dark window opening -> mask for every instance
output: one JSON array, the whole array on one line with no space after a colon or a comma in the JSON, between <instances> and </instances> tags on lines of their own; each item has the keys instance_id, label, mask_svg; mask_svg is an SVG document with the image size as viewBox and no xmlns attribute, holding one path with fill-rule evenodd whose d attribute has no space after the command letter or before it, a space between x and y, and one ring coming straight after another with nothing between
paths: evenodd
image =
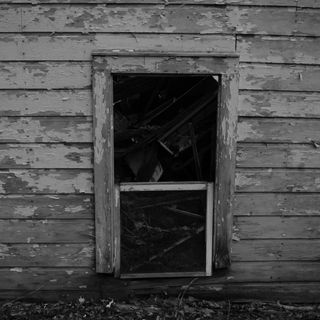
<instances>
[{"instance_id":1,"label":"dark window opening","mask_svg":"<svg viewBox=\"0 0 320 320\"><path fill-rule=\"evenodd\" d=\"M211 255L209 267L207 252L212 250L212 246L208 246L208 239L213 234L208 229L207 213L212 214L213 194L207 193L214 188L207 183L215 181L217 114L219 84L214 76L172 75L133 75L113 74L114 100L113 116L114 120L114 144L115 184L120 186L120 235L121 274L139 274L178 273L206 275L206 269L211 270ZM175 187L169 186L166 182L175 183ZM135 190L135 183L143 187ZM151 183L153 190L148 189ZM208 210L208 203L212 204Z\"/></svg>"},{"instance_id":2,"label":"dark window opening","mask_svg":"<svg viewBox=\"0 0 320 320\"><path fill-rule=\"evenodd\" d=\"M218 89L219 85L213 76L167 76L114 75L114 139L115 161L115 182L145 182L178 181L214 181L215 169L216 128Z\"/></svg>"}]
</instances>

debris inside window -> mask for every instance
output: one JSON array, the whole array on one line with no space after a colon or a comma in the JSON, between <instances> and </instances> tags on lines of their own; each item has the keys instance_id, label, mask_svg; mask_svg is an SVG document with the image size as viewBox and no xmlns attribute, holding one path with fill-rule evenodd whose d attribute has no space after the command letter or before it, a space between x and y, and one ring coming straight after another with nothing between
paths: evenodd
<instances>
[{"instance_id":1,"label":"debris inside window","mask_svg":"<svg viewBox=\"0 0 320 320\"><path fill-rule=\"evenodd\" d=\"M219 85L213 76L190 76L172 75L168 76L114 75L114 133L115 167L115 183L138 183L214 181L215 169L217 106ZM121 273L193 272L192 271L205 271L206 250L205 230L206 222L206 191L166 191L150 191L120 192L121 239Z\"/></svg>"}]
</instances>

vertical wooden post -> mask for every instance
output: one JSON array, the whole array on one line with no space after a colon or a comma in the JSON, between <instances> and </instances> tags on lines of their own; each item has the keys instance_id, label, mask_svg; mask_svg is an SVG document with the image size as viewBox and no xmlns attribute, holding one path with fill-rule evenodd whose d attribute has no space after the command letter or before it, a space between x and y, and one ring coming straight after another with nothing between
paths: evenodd
<instances>
[{"instance_id":1,"label":"vertical wooden post","mask_svg":"<svg viewBox=\"0 0 320 320\"><path fill-rule=\"evenodd\" d=\"M214 262L215 268L224 268L230 265L231 258L232 220L232 205L234 189L235 169L236 139L237 112L238 90L238 73L231 73L221 75L220 94L220 101L218 109L217 130L216 176L215 181L215 243Z\"/></svg>"},{"instance_id":2,"label":"vertical wooden post","mask_svg":"<svg viewBox=\"0 0 320 320\"><path fill-rule=\"evenodd\" d=\"M94 152L94 181L95 203L96 264L96 272L103 273L109 273L113 272L113 233L114 201L114 170L113 147L113 90L111 73L107 72L103 63L99 61L100 58L94 58L93 89L93 130Z\"/></svg>"}]
</instances>

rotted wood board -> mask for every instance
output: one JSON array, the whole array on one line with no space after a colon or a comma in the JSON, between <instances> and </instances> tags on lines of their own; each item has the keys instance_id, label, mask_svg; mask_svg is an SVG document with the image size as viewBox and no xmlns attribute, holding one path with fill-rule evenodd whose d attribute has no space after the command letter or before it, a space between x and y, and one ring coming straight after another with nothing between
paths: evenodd
<instances>
[{"instance_id":1,"label":"rotted wood board","mask_svg":"<svg viewBox=\"0 0 320 320\"><path fill-rule=\"evenodd\" d=\"M81 142L92 143L92 117L0 117L0 129L1 133L0 142L4 143L7 142L29 143L58 142L75 142L73 143Z\"/></svg>"},{"instance_id":2,"label":"rotted wood board","mask_svg":"<svg viewBox=\"0 0 320 320\"><path fill-rule=\"evenodd\" d=\"M90 86L91 80L91 68L90 63L86 62L0 62L0 89L49 89L62 89L66 88L70 89L75 88L85 88Z\"/></svg>"},{"instance_id":3,"label":"rotted wood board","mask_svg":"<svg viewBox=\"0 0 320 320\"><path fill-rule=\"evenodd\" d=\"M45 243L78 243L87 242L94 238L94 226L93 219L87 220L89 219L53 220L23 220L8 219L4 220L0 220L0 230L1 228L0 241L3 243L38 243L36 244Z\"/></svg>"},{"instance_id":4,"label":"rotted wood board","mask_svg":"<svg viewBox=\"0 0 320 320\"><path fill-rule=\"evenodd\" d=\"M30 35L28 34L0 34L0 45L2 49L0 52L0 60L39 60L66 60L91 61L91 52L98 49L109 49L115 52L119 50L132 51L187 51L191 52L197 48L197 52L233 52L235 49L235 36L231 35L185 34L146 34L141 33L107 34L103 33L93 34L70 34L66 35L56 34L49 36L45 34Z\"/></svg>"},{"instance_id":5,"label":"rotted wood board","mask_svg":"<svg viewBox=\"0 0 320 320\"><path fill-rule=\"evenodd\" d=\"M219 300L231 300L237 302L246 302L258 299L272 301L277 300L283 303L291 303L295 302L300 303L318 303L319 289L319 282L304 283L294 282L296 283L281 282L278 283L227 284L203 286L200 288L192 287L192 296L199 298L203 298ZM21 297L25 297L29 301L47 302L68 301L75 301L82 297L86 300L95 299L107 299L111 296L120 299L124 299L134 295L149 295L151 292L161 294L164 290L171 295L177 296L181 291L181 286L172 288L165 286L152 288L150 281L145 283L144 287L137 290L132 287L118 287L114 285L104 285L102 291L91 291L84 289L61 291L56 290L50 291L36 290L32 291L12 290L0 290L0 299L7 300L21 299ZM185 283L182 289L187 288L187 283Z\"/></svg>"},{"instance_id":6,"label":"rotted wood board","mask_svg":"<svg viewBox=\"0 0 320 320\"><path fill-rule=\"evenodd\" d=\"M242 90L239 94L238 112L240 116L263 117L288 117L311 118L320 118L320 108L318 107L320 103L320 93L316 92L292 92L270 91L258 91Z\"/></svg>"},{"instance_id":7,"label":"rotted wood board","mask_svg":"<svg viewBox=\"0 0 320 320\"><path fill-rule=\"evenodd\" d=\"M0 195L0 219L78 219L93 219L93 200L91 195L56 195Z\"/></svg>"},{"instance_id":8,"label":"rotted wood board","mask_svg":"<svg viewBox=\"0 0 320 320\"><path fill-rule=\"evenodd\" d=\"M167 6L172 5L179 4L183 5L187 4L194 5L240 5L248 6L246 5L263 6L276 6L299 7L320 7L316 0L168 0L166 3ZM30 0L0 0L0 3L23 3L30 4L59 3L68 3L72 4L77 3L88 3L115 4L141 4L143 0L76 0L38 0L37 2ZM157 4L164 5L163 0L144 0L142 4Z\"/></svg>"},{"instance_id":9,"label":"rotted wood board","mask_svg":"<svg viewBox=\"0 0 320 320\"><path fill-rule=\"evenodd\" d=\"M92 242L86 242L88 243L74 244L3 244L5 243L0 244L0 258L2 267L53 267L51 266L60 267L93 267L94 257L94 246Z\"/></svg>"},{"instance_id":10,"label":"rotted wood board","mask_svg":"<svg viewBox=\"0 0 320 320\"><path fill-rule=\"evenodd\" d=\"M202 33L206 34L219 33L231 34L235 32L242 34L305 35L315 36L319 35L320 18L317 9L312 9L277 7L237 7L215 6L217 7L178 5L173 6L159 5L140 5L138 9L134 4L123 6L83 5L75 4L71 7L61 4L57 5L53 4L43 6L3 6L0 12L0 29L4 32L89 32L131 32L154 33Z\"/></svg>"},{"instance_id":11,"label":"rotted wood board","mask_svg":"<svg viewBox=\"0 0 320 320\"><path fill-rule=\"evenodd\" d=\"M85 88L91 86L91 66L89 62L59 62L0 62L0 89L62 89ZM285 65L263 64L250 64L242 63L240 66L240 89L271 90L320 91L320 85L318 80L320 76L320 66L308 65ZM206 72L205 64L197 64L194 60L192 65L180 62L182 72L188 66L193 73ZM154 72L154 65L145 65L139 72ZM159 67L164 73L167 67L170 71L171 66L168 60L166 63ZM141 68L139 62L133 61ZM128 70L128 65L125 69ZM176 63L180 61L175 60ZM154 63L157 61L150 61Z\"/></svg>"},{"instance_id":12,"label":"rotted wood board","mask_svg":"<svg viewBox=\"0 0 320 320\"><path fill-rule=\"evenodd\" d=\"M234 210L234 216L257 216L261 215L266 216L272 215L287 216L320 216L320 199L319 194L293 193L235 193Z\"/></svg>"},{"instance_id":13,"label":"rotted wood board","mask_svg":"<svg viewBox=\"0 0 320 320\"><path fill-rule=\"evenodd\" d=\"M36 288L39 290L28 291L18 290L0 290L0 299L8 301L15 300L15 299L19 300L23 298L31 302L39 302L41 303L46 302L50 302L55 303L58 301L68 301L73 302L79 299L80 296L87 300L93 299L97 300L102 298L101 294L97 291L90 291L86 289L82 289L65 291L60 291L56 290L50 291L44 291L40 288ZM117 296L115 291L114 297L120 297L118 294ZM121 296L124 297L124 295Z\"/></svg>"},{"instance_id":14,"label":"rotted wood board","mask_svg":"<svg viewBox=\"0 0 320 320\"><path fill-rule=\"evenodd\" d=\"M232 33L233 27L228 20L227 11L225 7L213 7L215 8L196 6L174 6L169 8L162 4L150 6L141 4L138 8L134 5L121 6L83 5L57 5L53 4L49 6L44 5L38 6L21 6L17 8L13 6L3 7L0 13L0 29L4 32L45 32L120 32L167 33Z\"/></svg>"},{"instance_id":15,"label":"rotted wood board","mask_svg":"<svg viewBox=\"0 0 320 320\"><path fill-rule=\"evenodd\" d=\"M233 226L234 234L240 241L243 239L299 239L309 238L314 239L320 238L320 217L306 217L302 216L290 217L278 217L270 216L266 217L258 216L243 217L235 216L233 220Z\"/></svg>"},{"instance_id":16,"label":"rotted wood board","mask_svg":"<svg viewBox=\"0 0 320 320\"><path fill-rule=\"evenodd\" d=\"M249 6L249 5L256 6L278 6L283 7L283 6L299 8L303 7L314 8L319 8L320 6L317 0L169 0L166 2L166 6L179 4L182 5L190 4L191 5L226 5ZM21 3L32 4L57 3L68 3L72 4L77 3L86 3L117 4L141 4L143 0L76 0L39 0L35 2L31 0L0 0L0 3ZM144 0L142 4L157 4L164 5L163 0Z\"/></svg>"},{"instance_id":17,"label":"rotted wood board","mask_svg":"<svg viewBox=\"0 0 320 320\"><path fill-rule=\"evenodd\" d=\"M320 56L316 53L320 51L320 41L318 41L312 37L291 37L253 36L237 36L237 50L240 54L240 61L245 62L279 63L300 64L320 64Z\"/></svg>"},{"instance_id":18,"label":"rotted wood board","mask_svg":"<svg viewBox=\"0 0 320 320\"><path fill-rule=\"evenodd\" d=\"M310 143L308 144L272 144L238 143L237 148L237 158L236 166L239 167L251 168L260 167L283 168L320 168L320 148L316 148L317 144Z\"/></svg>"},{"instance_id":19,"label":"rotted wood board","mask_svg":"<svg viewBox=\"0 0 320 320\"><path fill-rule=\"evenodd\" d=\"M320 239L297 239L291 240L285 239L261 240L255 239L257 240L247 240L233 241L232 246L232 262L241 261L290 261L295 260L302 261L306 260L311 261L319 261L320 255Z\"/></svg>"},{"instance_id":20,"label":"rotted wood board","mask_svg":"<svg viewBox=\"0 0 320 320\"><path fill-rule=\"evenodd\" d=\"M101 283L104 286L114 286L120 289L125 288L126 284L124 281L110 278L100 277L90 268L69 268L65 270L60 268L8 268L0 269L0 276L3 280L1 290L33 290L43 285L43 291L54 290L60 291L85 289L92 291L96 290ZM311 282L320 281L320 276L318 271L320 266L319 262L293 262L237 262L233 264L229 270L216 271L214 277L200 278L195 282L200 285L207 285L221 283L265 282L290 281L313 281ZM186 279L172 279L158 280L134 281L127 280L127 284L133 283L135 288L144 287L147 281L152 286L159 286L180 287L185 285Z\"/></svg>"},{"instance_id":21,"label":"rotted wood board","mask_svg":"<svg viewBox=\"0 0 320 320\"><path fill-rule=\"evenodd\" d=\"M266 143L270 142L307 143L312 143L312 141L318 141L319 137L320 119L300 119L268 118L239 118L237 131L238 137L238 142L261 142Z\"/></svg>"},{"instance_id":22,"label":"rotted wood board","mask_svg":"<svg viewBox=\"0 0 320 320\"><path fill-rule=\"evenodd\" d=\"M283 283L254 283L234 284L198 285L194 283L189 287L187 282L182 288L188 288L188 294L195 297L206 299L236 301L248 302L254 300L260 300L273 301L275 300L286 303L300 302L317 303L320 292L318 282L306 283ZM170 295L177 295L181 291L181 287L177 288L164 287L160 288L156 287L152 287L152 292L150 292L150 286L149 288L149 293L161 293L165 290ZM148 287L149 283L142 289L136 290L130 286L127 290L132 290L132 294L139 295L148 294ZM105 297L108 296L106 290Z\"/></svg>"},{"instance_id":23,"label":"rotted wood board","mask_svg":"<svg viewBox=\"0 0 320 320\"><path fill-rule=\"evenodd\" d=\"M48 169L52 168L81 169L92 169L93 153L93 149L91 145L81 144L66 145L64 144L0 144L0 169L27 168L37 168Z\"/></svg>"},{"instance_id":24,"label":"rotted wood board","mask_svg":"<svg viewBox=\"0 0 320 320\"><path fill-rule=\"evenodd\" d=\"M243 192L320 192L320 170L312 169L246 169L242 168L237 170L236 175L236 191Z\"/></svg>"},{"instance_id":25,"label":"rotted wood board","mask_svg":"<svg viewBox=\"0 0 320 320\"><path fill-rule=\"evenodd\" d=\"M0 171L0 194L35 194L39 193L50 194L63 193L61 194L76 193L74 194L83 193L85 194L93 192L93 175L91 170L44 170L38 169L21 170L17 169L15 170L4 170Z\"/></svg>"},{"instance_id":26,"label":"rotted wood board","mask_svg":"<svg viewBox=\"0 0 320 320\"><path fill-rule=\"evenodd\" d=\"M270 64L253 64L240 63L240 80L239 87L240 89L269 90L282 91L280 90L299 91L320 91L320 84L319 80L320 76L320 66L308 65L292 65Z\"/></svg>"},{"instance_id":27,"label":"rotted wood board","mask_svg":"<svg viewBox=\"0 0 320 320\"><path fill-rule=\"evenodd\" d=\"M91 94L90 90L10 90L0 90L0 116L60 116L92 116L91 99ZM6 48L7 44L2 47Z\"/></svg>"}]
</instances>

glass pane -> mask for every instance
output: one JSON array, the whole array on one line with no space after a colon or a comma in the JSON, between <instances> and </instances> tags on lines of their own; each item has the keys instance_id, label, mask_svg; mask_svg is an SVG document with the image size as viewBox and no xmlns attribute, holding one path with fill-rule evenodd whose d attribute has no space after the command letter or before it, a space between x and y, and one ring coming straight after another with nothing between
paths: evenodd
<instances>
[{"instance_id":1,"label":"glass pane","mask_svg":"<svg viewBox=\"0 0 320 320\"><path fill-rule=\"evenodd\" d=\"M192 272L205 271L205 259L206 191L164 191L140 192L121 192L120 198L121 232L121 273L144 273L167 272Z\"/></svg>"}]
</instances>

